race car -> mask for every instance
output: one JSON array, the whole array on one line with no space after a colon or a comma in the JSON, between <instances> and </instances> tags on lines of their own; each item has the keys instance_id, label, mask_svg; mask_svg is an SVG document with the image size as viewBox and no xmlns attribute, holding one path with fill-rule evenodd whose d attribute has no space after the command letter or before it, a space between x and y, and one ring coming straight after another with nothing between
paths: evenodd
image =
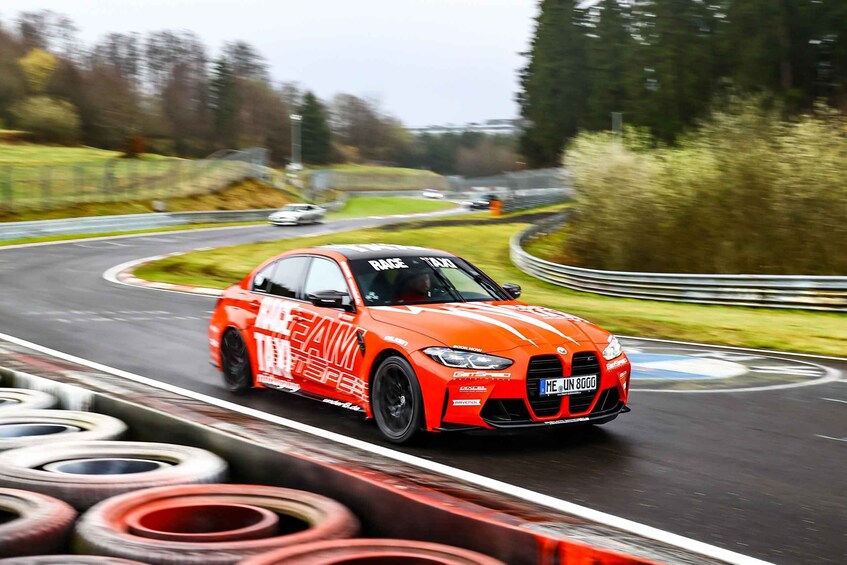
<instances>
[{"instance_id":1,"label":"race car","mask_svg":"<svg viewBox=\"0 0 847 565\"><path fill-rule=\"evenodd\" d=\"M466 260L445 251L389 244L330 245L290 251L268 259L238 283L223 291L208 325L211 361L222 373L224 385L235 394L254 388L271 388L307 396L372 417L385 439L405 444L421 431L440 432L457 430L522 428L605 423L627 411L631 366L616 337L579 317L518 301L520 286L511 284L500 285Z\"/></svg>"}]
</instances>

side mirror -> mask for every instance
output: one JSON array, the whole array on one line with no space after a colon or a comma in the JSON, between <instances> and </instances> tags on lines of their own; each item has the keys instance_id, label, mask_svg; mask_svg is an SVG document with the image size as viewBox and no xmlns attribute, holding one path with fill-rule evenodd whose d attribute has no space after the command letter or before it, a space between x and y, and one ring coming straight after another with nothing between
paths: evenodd
<instances>
[{"instance_id":1,"label":"side mirror","mask_svg":"<svg viewBox=\"0 0 847 565\"><path fill-rule=\"evenodd\" d=\"M348 293L336 290L325 290L309 294L308 298L313 305L320 307L334 308L343 309L350 312L355 312L355 307L352 303Z\"/></svg>"},{"instance_id":2,"label":"side mirror","mask_svg":"<svg viewBox=\"0 0 847 565\"><path fill-rule=\"evenodd\" d=\"M502 285L503 290L510 296L515 299L519 298L521 295L521 289L520 285L511 283L506 283Z\"/></svg>"}]
</instances>

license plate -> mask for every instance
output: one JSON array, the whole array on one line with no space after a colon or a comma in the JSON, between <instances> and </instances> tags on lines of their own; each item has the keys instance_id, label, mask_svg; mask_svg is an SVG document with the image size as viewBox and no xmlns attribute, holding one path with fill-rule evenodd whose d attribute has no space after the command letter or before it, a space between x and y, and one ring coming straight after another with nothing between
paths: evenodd
<instances>
[{"instance_id":1,"label":"license plate","mask_svg":"<svg viewBox=\"0 0 847 565\"><path fill-rule=\"evenodd\" d=\"M542 379L540 382L540 396L561 395L570 395L594 390L597 386L597 375L588 375L584 376L570 377L551 379Z\"/></svg>"}]
</instances>

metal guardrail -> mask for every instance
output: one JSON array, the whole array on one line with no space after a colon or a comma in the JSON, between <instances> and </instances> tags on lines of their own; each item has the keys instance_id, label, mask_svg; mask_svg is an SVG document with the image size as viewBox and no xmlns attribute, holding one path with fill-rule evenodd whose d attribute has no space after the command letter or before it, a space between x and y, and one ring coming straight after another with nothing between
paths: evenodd
<instances>
[{"instance_id":1,"label":"metal guardrail","mask_svg":"<svg viewBox=\"0 0 847 565\"><path fill-rule=\"evenodd\" d=\"M563 213L513 236L510 242L510 258L519 269L546 282L574 290L619 297L678 302L841 312L847 311L847 276L686 274L609 271L581 268L550 262L531 255L522 248L525 244L559 226L568 218Z\"/></svg>"},{"instance_id":2,"label":"metal guardrail","mask_svg":"<svg viewBox=\"0 0 847 565\"><path fill-rule=\"evenodd\" d=\"M19 222L13 222L0 224L0 241L59 235L69 235L132 231L193 224L242 222L267 220L268 215L276 209L259 209L257 210L193 212L171 213L154 213L126 215Z\"/></svg>"}]
</instances>

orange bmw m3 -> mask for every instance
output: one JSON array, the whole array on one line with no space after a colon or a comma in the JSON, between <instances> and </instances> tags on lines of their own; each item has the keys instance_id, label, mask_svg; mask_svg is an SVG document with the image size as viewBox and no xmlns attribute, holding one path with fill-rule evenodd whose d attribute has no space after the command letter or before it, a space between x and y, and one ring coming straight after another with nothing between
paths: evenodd
<instances>
[{"instance_id":1,"label":"orange bmw m3","mask_svg":"<svg viewBox=\"0 0 847 565\"><path fill-rule=\"evenodd\" d=\"M605 423L626 412L631 366L616 337L579 317L518 301L520 286L500 285L470 263L446 251L388 244L352 244L323 246L286 252L268 260L221 295L209 324L210 361L221 371L227 389L239 393L251 388L272 388L309 397L371 417L387 440L404 444L419 432L532 427Z\"/></svg>"}]
</instances>

